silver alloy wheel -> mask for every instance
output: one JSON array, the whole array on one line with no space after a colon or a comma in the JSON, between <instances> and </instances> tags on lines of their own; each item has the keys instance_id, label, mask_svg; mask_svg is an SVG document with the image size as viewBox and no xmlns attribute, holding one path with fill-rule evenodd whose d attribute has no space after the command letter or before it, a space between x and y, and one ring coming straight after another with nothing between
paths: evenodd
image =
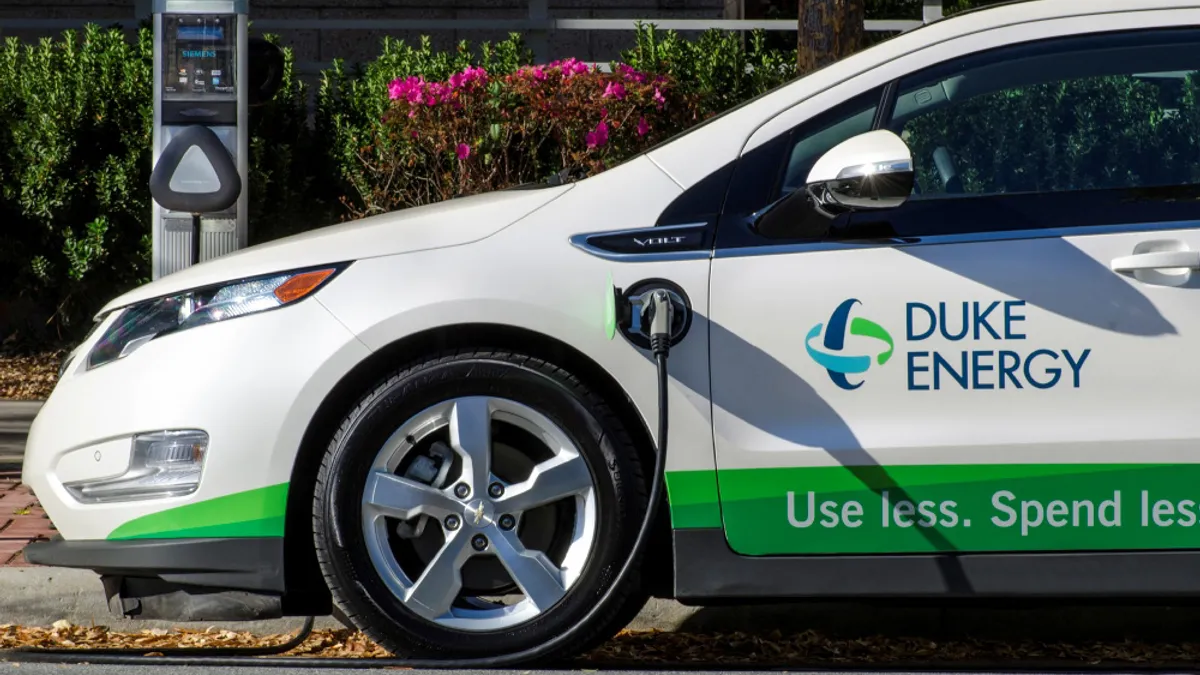
<instances>
[{"instance_id":1,"label":"silver alloy wheel","mask_svg":"<svg viewBox=\"0 0 1200 675\"><path fill-rule=\"evenodd\" d=\"M533 619L559 601L579 578L593 546L596 528L596 491L591 471L577 447L559 427L543 415L516 401L491 397L464 397L440 403L423 411L401 425L378 452L365 486L362 504L362 523L370 560L389 590L410 610L427 619L447 627L470 631L489 631L507 628ZM524 513L566 499L574 499L574 521L561 563L556 565L543 551L528 549L517 532ZM551 456L535 465L526 479L509 485L493 474L492 422L514 425L537 439ZM436 487L396 474L409 452L432 434L448 432L448 444L461 461L461 475L444 486ZM440 527L444 541L419 574L407 574L390 546L389 518L407 521L428 515L427 526ZM472 557L487 555L496 557L524 597L514 604L502 605L463 595L462 568ZM504 487L502 496L493 499L488 488L498 481ZM468 490L465 497L455 495L464 483ZM486 537L486 546L479 548L480 536Z\"/></svg>"}]
</instances>

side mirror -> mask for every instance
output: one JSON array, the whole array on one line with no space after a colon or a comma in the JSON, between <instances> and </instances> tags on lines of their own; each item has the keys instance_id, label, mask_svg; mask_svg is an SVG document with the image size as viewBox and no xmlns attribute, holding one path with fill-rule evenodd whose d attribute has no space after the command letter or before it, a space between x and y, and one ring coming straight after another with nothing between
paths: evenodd
<instances>
[{"instance_id":1,"label":"side mirror","mask_svg":"<svg viewBox=\"0 0 1200 675\"><path fill-rule=\"evenodd\" d=\"M813 200L815 208L828 218L841 211L890 209L902 205L911 195L915 179L911 150L899 136L887 130L877 130L853 137L832 148L815 163L806 182L806 190Z\"/></svg>"},{"instance_id":2,"label":"side mirror","mask_svg":"<svg viewBox=\"0 0 1200 675\"><path fill-rule=\"evenodd\" d=\"M282 50L275 44L261 37L253 37L249 39L248 50L249 72L248 90L250 106L260 106L270 101L278 91L282 83L285 60Z\"/></svg>"}]
</instances>

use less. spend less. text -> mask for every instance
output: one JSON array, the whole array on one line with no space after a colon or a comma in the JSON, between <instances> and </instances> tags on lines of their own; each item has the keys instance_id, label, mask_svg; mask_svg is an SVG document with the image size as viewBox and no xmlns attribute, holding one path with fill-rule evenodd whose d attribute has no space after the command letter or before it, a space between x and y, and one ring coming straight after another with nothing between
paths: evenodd
<instances>
[{"instance_id":1,"label":"use less. spend less. text","mask_svg":"<svg viewBox=\"0 0 1200 675\"><path fill-rule=\"evenodd\" d=\"M995 513L988 520L990 525L999 528L1018 527L1022 536L1028 536L1034 527L1121 527L1123 523L1123 496L1120 490L1113 491L1110 499L1096 500L1085 499L1055 500L1019 499L1011 490L1000 490L992 494L990 504ZM883 490L877 516L881 527L917 528L941 528L972 527L971 519L960 518L958 500L911 500L897 497L894 490ZM820 499L815 491L800 494L789 491L787 495L787 520L793 528L808 528L813 526L859 528L869 516L860 501ZM1200 502L1192 499L1172 500L1155 498L1149 490L1141 490L1136 506L1138 510L1136 523L1142 527L1191 527L1200 524Z\"/></svg>"}]
</instances>

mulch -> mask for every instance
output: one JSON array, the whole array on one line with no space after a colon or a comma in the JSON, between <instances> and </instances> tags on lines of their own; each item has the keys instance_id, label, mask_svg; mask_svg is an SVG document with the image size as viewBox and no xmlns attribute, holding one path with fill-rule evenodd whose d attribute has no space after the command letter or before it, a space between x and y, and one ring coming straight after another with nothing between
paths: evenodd
<instances>
[{"instance_id":1,"label":"mulch","mask_svg":"<svg viewBox=\"0 0 1200 675\"><path fill-rule=\"evenodd\" d=\"M1056 664L1060 667L1133 666L1181 667L1200 661L1200 643L1156 644L1139 642L1047 643L1033 641L949 640L871 636L850 638L833 637L814 630L788 636L780 633L757 635L742 633L695 634L652 631L624 631L601 647L580 658L577 665L585 669L591 664L601 667L635 663L727 667L875 667L987 665L1012 668L1027 664ZM287 643L291 635L261 635L217 629L203 631L151 629L133 633L113 632L102 626L78 626L60 621L51 627L34 628L11 625L0 626L0 649L27 648L125 648L153 657L155 649L187 647L263 647ZM315 630L302 644L284 656L364 659L385 658L392 656L360 632L348 630Z\"/></svg>"},{"instance_id":2,"label":"mulch","mask_svg":"<svg viewBox=\"0 0 1200 675\"><path fill-rule=\"evenodd\" d=\"M62 359L67 352L62 350L19 355L8 355L0 354L0 399L41 401L48 397L56 382L58 369Z\"/></svg>"}]
</instances>

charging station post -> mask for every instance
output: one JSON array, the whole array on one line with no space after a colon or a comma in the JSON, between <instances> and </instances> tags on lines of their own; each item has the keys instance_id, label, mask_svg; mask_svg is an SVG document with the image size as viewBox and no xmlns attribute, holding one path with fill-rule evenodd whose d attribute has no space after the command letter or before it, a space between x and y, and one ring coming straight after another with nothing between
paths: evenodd
<instances>
[{"instance_id":1,"label":"charging station post","mask_svg":"<svg viewBox=\"0 0 1200 675\"><path fill-rule=\"evenodd\" d=\"M152 278L156 279L194 264L246 247L249 241L248 206L249 110L270 101L281 87L285 63L283 52L268 39L249 37L249 0L152 0L154 77L153 104L153 171L149 185L152 198Z\"/></svg>"},{"instance_id":2,"label":"charging station post","mask_svg":"<svg viewBox=\"0 0 1200 675\"><path fill-rule=\"evenodd\" d=\"M249 78L248 0L153 0L154 55L153 172L151 177L153 245L152 277L156 279L194 264L245 247L248 242L247 214Z\"/></svg>"}]
</instances>

